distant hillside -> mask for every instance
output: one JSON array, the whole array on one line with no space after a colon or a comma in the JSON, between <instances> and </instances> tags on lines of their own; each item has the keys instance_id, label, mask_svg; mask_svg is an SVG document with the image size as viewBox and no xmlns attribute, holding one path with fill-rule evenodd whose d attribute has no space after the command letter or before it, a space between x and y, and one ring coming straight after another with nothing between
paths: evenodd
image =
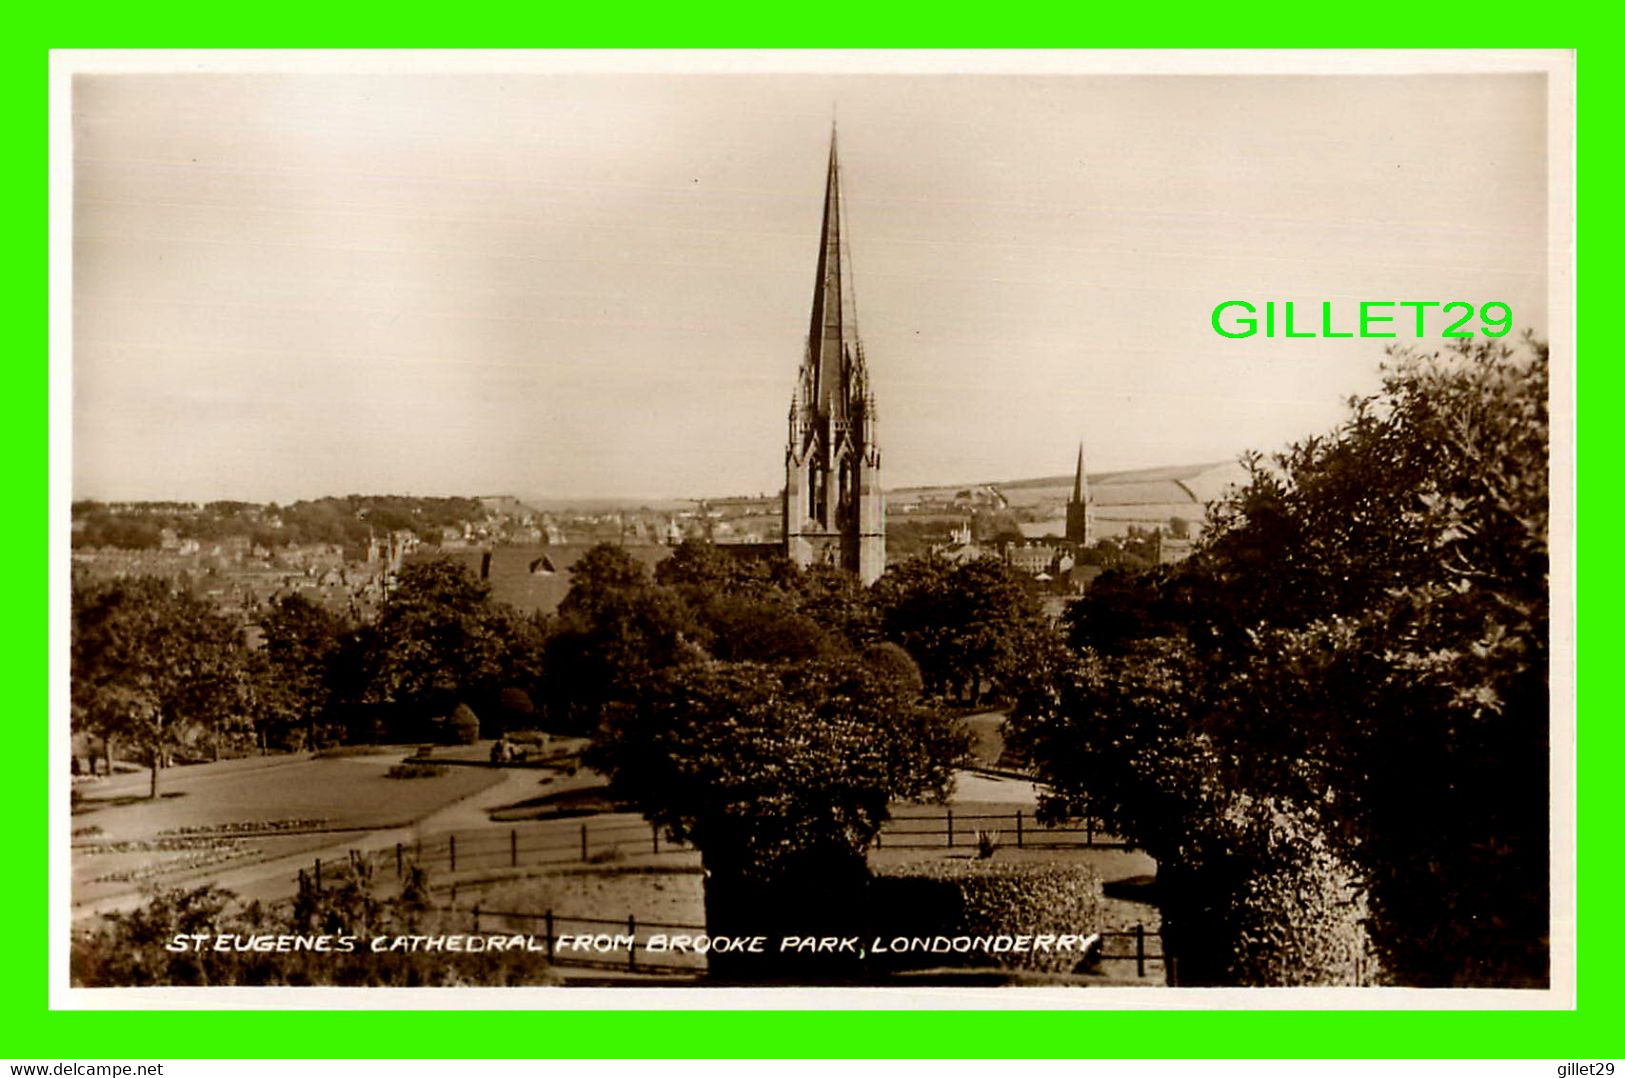
<instances>
[{"instance_id":1,"label":"distant hillside","mask_svg":"<svg viewBox=\"0 0 1625 1078\"><path fill-rule=\"evenodd\" d=\"M1246 479L1245 469L1235 460L1086 474L1097 535L1106 536L1124 535L1131 528L1167 528L1176 520L1200 526L1207 504ZM1071 494L1074 476L1062 475L987 483L902 488L887 491L888 508L895 514L925 519L992 513L1012 519L1022 534L1032 539L1065 534L1065 506Z\"/></svg>"},{"instance_id":2,"label":"distant hillside","mask_svg":"<svg viewBox=\"0 0 1625 1078\"><path fill-rule=\"evenodd\" d=\"M692 498L592 497L544 497L526 495L523 500L524 504L535 507L535 512L558 513L574 512L583 513L603 513L644 510L652 512L669 513L694 509L697 499Z\"/></svg>"}]
</instances>

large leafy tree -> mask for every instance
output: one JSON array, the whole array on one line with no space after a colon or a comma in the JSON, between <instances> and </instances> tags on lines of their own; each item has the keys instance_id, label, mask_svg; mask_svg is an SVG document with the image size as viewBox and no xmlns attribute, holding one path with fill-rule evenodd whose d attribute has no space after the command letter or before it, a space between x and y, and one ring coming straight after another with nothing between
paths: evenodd
<instances>
[{"instance_id":1,"label":"large leafy tree","mask_svg":"<svg viewBox=\"0 0 1625 1078\"><path fill-rule=\"evenodd\" d=\"M891 800L947 796L953 768L962 761L969 741L957 725L922 703L907 682L860 661L773 664L696 662L673 667L649 679L633 703L612 709L586 761L609 776L613 790L674 838L698 846L707 870L707 921L713 933L810 932L832 929L857 907L856 891L868 877L865 852L886 819Z\"/></svg>"},{"instance_id":2,"label":"large leafy tree","mask_svg":"<svg viewBox=\"0 0 1625 1078\"><path fill-rule=\"evenodd\" d=\"M489 588L462 566L447 558L405 565L396 578L387 603L373 628L370 650L373 667L367 697L370 703L393 705L421 716L444 712L461 699L494 690L501 678L505 645L501 616L489 600Z\"/></svg>"},{"instance_id":3,"label":"large leafy tree","mask_svg":"<svg viewBox=\"0 0 1625 1078\"><path fill-rule=\"evenodd\" d=\"M672 589L652 581L645 567L619 547L606 542L588 551L571 568L572 582L545 646L543 682L546 707L556 723L588 733L596 728L608 705L631 697L654 672L696 654L696 625L680 597Z\"/></svg>"},{"instance_id":4,"label":"large leafy tree","mask_svg":"<svg viewBox=\"0 0 1625 1078\"><path fill-rule=\"evenodd\" d=\"M267 721L290 730L303 730L303 743L315 744L316 727L336 695L338 675L335 665L344 648L346 637L354 630L345 617L297 593L275 598L259 621L265 640L262 662L261 693Z\"/></svg>"},{"instance_id":5,"label":"large leafy tree","mask_svg":"<svg viewBox=\"0 0 1625 1078\"><path fill-rule=\"evenodd\" d=\"M928 690L940 694L958 693L975 702L989 683L1013 691L1036 671L1050 668L1059 644L1028 585L1015 570L991 557L955 565L935 555L911 559L889 568L872 589L885 637L904 646L920 666Z\"/></svg>"},{"instance_id":6,"label":"large leafy tree","mask_svg":"<svg viewBox=\"0 0 1625 1078\"><path fill-rule=\"evenodd\" d=\"M688 540L655 568L655 582L682 602L690 640L711 655L726 661L793 661L832 656L848 649L840 628L819 621L805 608L805 576L787 559L740 558L723 552L712 544ZM861 586L850 573L841 573L861 592Z\"/></svg>"},{"instance_id":7,"label":"large leafy tree","mask_svg":"<svg viewBox=\"0 0 1625 1078\"><path fill-rule=\"evenodd\" d=\"M221 737L251 726L255 701L243 635L236 625L216 612L213 605L164 579L143 577L125 581L77 586L72 597L71 704L75 725L103 737L110 748L115 741L130 745L151 768L150 796L159 796L159 772L175 749L193 739L202 739L216 752Z\"/></svg>"}]
</instances>

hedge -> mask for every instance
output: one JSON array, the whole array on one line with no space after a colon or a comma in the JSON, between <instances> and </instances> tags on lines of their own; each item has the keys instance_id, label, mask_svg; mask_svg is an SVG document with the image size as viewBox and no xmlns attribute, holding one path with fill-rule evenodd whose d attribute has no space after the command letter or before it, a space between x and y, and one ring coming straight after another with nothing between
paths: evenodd
<instances>
[{"instance_id":1,"label":"hedge","mask_svg":"<svg viewBox=\"0 0 1625 1078\"><path fill-rule=\"evenodd\" d=\"M1084 937L1100 930L1103 920L1100 878L1091 870L1079 865L1002 863L997 861L967 860L912 863L879 868L868 886L869 936L889 940L899 938L1067 935ZM1079 972L1085 958L1082 950L1058 951L935 953L923 951L872 956L883 967L894 970L952 966L994 966L1055 973Z\"/></svg>"}]
</instances>

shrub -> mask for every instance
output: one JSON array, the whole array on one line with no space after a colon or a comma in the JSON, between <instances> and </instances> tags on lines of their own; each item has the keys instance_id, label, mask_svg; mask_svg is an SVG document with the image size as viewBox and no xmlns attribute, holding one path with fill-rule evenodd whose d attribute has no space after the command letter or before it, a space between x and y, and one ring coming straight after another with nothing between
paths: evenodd
<instances>
[{"instance_id":1,"label":"shrub","mask_svg":"<svg viewBox=\"0 0 1625 1078\"><path fill-rule=\"evenodd\" d=\"M904 937L1066 934L1084 937L1100 929L1102 918L1101 881L1085 866L1062 864L1015 864L978 860L970 861L936 861L884 867L869 884L867 908L871 923L867 935L884 938ZM894 969L952 965L988 965L1051 972L1074 972L1085 960L1082 950L991 953L980 950L967 953L895 953L879 958Z\"/></svg>"},{"instance_id":2,"label":"shrub","mask_svg":"<svg viewBox=\"0 0 1625 1078\"><path fill-rule=\"evenodd\" d=\"M478 741L480 736L480 723L478 718L467 704L459 703L449 718L447 724L447 735L453 744L472 744Z\"/></svg>"},{"instance_id":3,"label":"shrub","mask_svg":"<svg viewBox=\"0 0 1625 1078\"><path fill-rule=\"evenodd\" d=\"M499 691L497 703L497 718L501 725L501 732L512 732L530 727L536 720L537 709L530 695L522 689L515 687L508 687Z\"/></svg>"},{"instance_id":4,"label":"shrub","mask_svg":"<svg viewBox=\"0 0 1625 1078\"><path fill-rule=\"evenodd\" d=\"M978 829L977 834L977 858L982 859L991 859L1001 844L999 830L988 830Z\"/></svg>"},{"instance_id":5,"label":"shrub","mask_svg":"<svg viewBox=\"0 0 1625 1078\"><path fill-rule=\"evenodd\" d=\"M863 663L876 673L892 682L913 696L918 696L924 689L923 676L917 663L903 647L890 641L873 644L864 649L861 656Z\"/></svg>"},{"instance_id":6,"label":"shrub","mask_svg":"<svg viewBox=\"0 0 1625 1078\"><path fill-rule=\"evenodd\" d=\"M1252 812L1212 821L1187 847L1183 865L1164 864L1158 871L1165 946L1176 959L1178 982L1185 985L1314 986L1369 984L1384 979L1365 929L1369 914L1365 894L1353 870L1313 825L1278 803L1251 806Z\"/></svg>"}]
</instances>

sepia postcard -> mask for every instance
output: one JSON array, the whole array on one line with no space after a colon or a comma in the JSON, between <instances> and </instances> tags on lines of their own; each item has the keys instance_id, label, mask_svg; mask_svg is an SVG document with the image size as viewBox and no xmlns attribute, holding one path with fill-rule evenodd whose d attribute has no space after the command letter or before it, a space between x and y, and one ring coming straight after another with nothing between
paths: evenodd
<instances>
[{"instance_id":1,"label":"sepia postcard","mask_svg":"<svg viewBox=\"0 0 1625 1078\"><path fill-rule=\"evenodd\" d=\"M1573 54L1565 52L110 52L52 55L51 1002L57 1008L1570 1008L1574 1006Z\"/></svg>"}]
</instances>

